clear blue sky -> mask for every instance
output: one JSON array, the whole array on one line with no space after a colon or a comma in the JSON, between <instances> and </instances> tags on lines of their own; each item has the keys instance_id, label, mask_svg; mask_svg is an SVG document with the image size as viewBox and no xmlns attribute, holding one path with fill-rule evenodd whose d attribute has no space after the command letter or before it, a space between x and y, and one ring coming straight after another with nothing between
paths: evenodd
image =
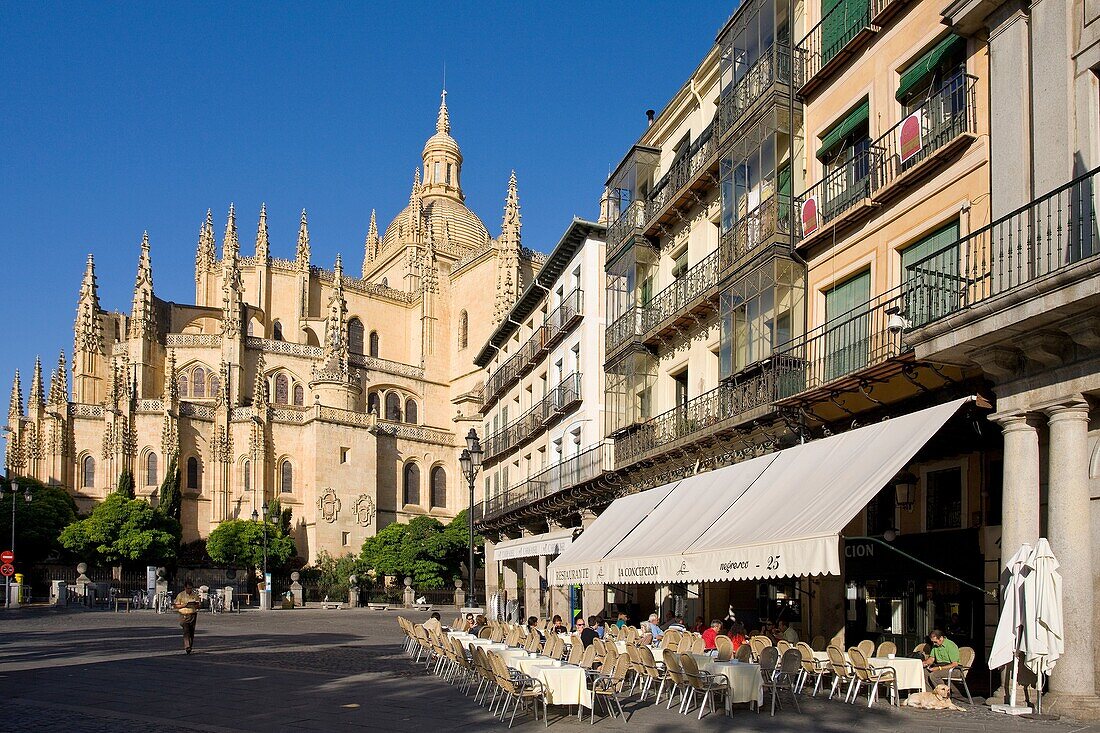
<instances>
[{"instance_id":1,"label":"clear blue sky","mask_svg":"<svg viewBox=\"0 0 1100 733\"><path fill-rule=\"evenodd\" d=\"M142 230L150 233L156 292L162 299L191 303L194 295L193 266L198 229L208 207L214 210L219 242L228 204L235 201L243 249L250 254L259 205L266 200L274 256L293 257L299 211L308 208L313 261L328 268L339 251L352 272L358 271L371 208L377 208L380 228L405 205L423 142L433 131L445 62L453 133L463 150L466 201L497 235L509 171L517 170L526 246L545 251L552 247L573 215L595 218L601 185L611 167L644 129L646 108L660 109L700 61L735 4L682 0L674 3L350 3L14 3L0 3L0 244L6 276L0 303L0 384L6 396L16 367L23 373L25 396L35 354L42 354L46 380L61 348L71 357L73 319L86 253L95 254L102 307L128 312Z\"/></svg>"}]
</instances>

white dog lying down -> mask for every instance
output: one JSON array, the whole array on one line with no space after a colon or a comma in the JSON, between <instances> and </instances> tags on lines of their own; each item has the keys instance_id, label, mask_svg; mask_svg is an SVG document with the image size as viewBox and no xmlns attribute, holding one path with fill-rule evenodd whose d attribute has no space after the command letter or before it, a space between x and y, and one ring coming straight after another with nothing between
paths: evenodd
<instances>
[{"instance_id":1,"label":"white dog lying down","mask_svg":"<svg viewBox=\"0 0 1100 733\"><path fill-rule=\"evenodd\" d=\"M952 710L963 711L964 709L951 702L949 685L939 684L930 692L921 692L912 694L905 700L904 706L932 710Z\"/></svg>"}]
</instances>

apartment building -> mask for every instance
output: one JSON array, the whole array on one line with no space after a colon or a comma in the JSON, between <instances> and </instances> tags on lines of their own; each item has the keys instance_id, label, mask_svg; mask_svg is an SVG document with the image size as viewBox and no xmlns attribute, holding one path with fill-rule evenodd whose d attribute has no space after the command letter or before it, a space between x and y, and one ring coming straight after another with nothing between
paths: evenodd
<instances>
[{"instance_id":1,"label":"apartment building","mask_svg":"<svg viewBox=\"0 0 1100 733\"><path fill-rule=\"evenodd\" d=\"M571 542L575 527L581 524L580 512L594 504L607 503L607 488L599 486L601 478L610 465L610 447L602 438L603 383L601 373L604 320L602 289L605 226L574 218L534 280L485 343L474 362L485 371L483 398L483 474L485 500L475 508L475 524L486 538L487 598L495 594L506 601L517 601L526 614L545 614L551 605L546 578L546 563Z\"/></svg>"}]
</instances>

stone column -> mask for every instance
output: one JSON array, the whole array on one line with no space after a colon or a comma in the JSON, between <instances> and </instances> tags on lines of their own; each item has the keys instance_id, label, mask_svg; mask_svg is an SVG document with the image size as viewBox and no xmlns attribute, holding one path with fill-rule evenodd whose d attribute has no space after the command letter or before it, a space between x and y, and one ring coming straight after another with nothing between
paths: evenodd
<instances>
[{"instance_id":1,"label":"stone column","mask_svg":"<svg viewBox=\"0 0 1100 733\"><path fill-rule=\"evenodd\" d=\"M993 216L1000 216L1028 202L1031 197L1031 175L1032 155L1030 134L1031 126L1031 76L1029 66L1031 56L1029 24L1025 1L1012 0L1002 4L990 16L987 22L989 28L990 100L991 171Z\"/></svg>"},{"instance_id":2,"label":"stone column","mask_svg":"<svg viewBox=\"0 0 1100 733\"><path fill-rule=\"evenodd\" d=\"M991 418L1002 426L1004 437L1001 566L1026 542L1034 546L1039 536L1039 449L1037 429L1032 419L1023 413L1003 415L996 415Z\"/></svg>"},{"instance_id":3,"label":"stone column","mask_svg":"<svg viewBox=\"0 0 1100 733\"><path fill-rule=\"evenodd\" d=\"M1092 623L1094 602L1088 463L1088 406L1079 395L1045 409L1049 419L1049 488L1048 535L1051 546L1059 562L1063 585L1063 615L1066 641L1064 654L1058 661L1051 679L1051 691L1058 694L1060 712L1067 715L1083 706L1095 709L1100 703L1096 697L1093 648L1094 628Z\"/></svg>"}]
</instances>

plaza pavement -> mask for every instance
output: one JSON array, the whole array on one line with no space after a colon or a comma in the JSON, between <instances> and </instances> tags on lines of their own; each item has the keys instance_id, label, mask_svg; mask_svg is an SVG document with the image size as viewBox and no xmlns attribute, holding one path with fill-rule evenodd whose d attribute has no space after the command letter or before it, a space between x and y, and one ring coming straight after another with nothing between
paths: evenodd
<instances>
[{"instance_id":1,"label":"plaza pavement","mask_svg":"<svg viewBox=\"0 0 1100 733\"><path fill-rule=\"evenodd\" d=\"M175 614L158 615L150 611L123 613L63 609L28 608L0 613L0 731L81 731L113 733L123 729L170 733L208 731L485 731L505 728L453 687L425 673L401 652L402 639L393 612L297 610L199 616L194 655L184 656ZM624 704L629 720L597 719L596 726L602 730L660 733L679 731L739 731L796 732L1036 731L1044 733L1100 732L1100 726L1012 720L977 706L961 713L895 710L880 702L872 710L835 701L805 700L801 716L789 706L773 718L738 709L732 718L712 714L700 721L632 699ZM587 715L583 723L552 707L551 730L591 730ZM543 730L528 719L517 722L516 729ZM408 613L409 618L421 621L427 614Z\"/></svg>"}]
</instances>

